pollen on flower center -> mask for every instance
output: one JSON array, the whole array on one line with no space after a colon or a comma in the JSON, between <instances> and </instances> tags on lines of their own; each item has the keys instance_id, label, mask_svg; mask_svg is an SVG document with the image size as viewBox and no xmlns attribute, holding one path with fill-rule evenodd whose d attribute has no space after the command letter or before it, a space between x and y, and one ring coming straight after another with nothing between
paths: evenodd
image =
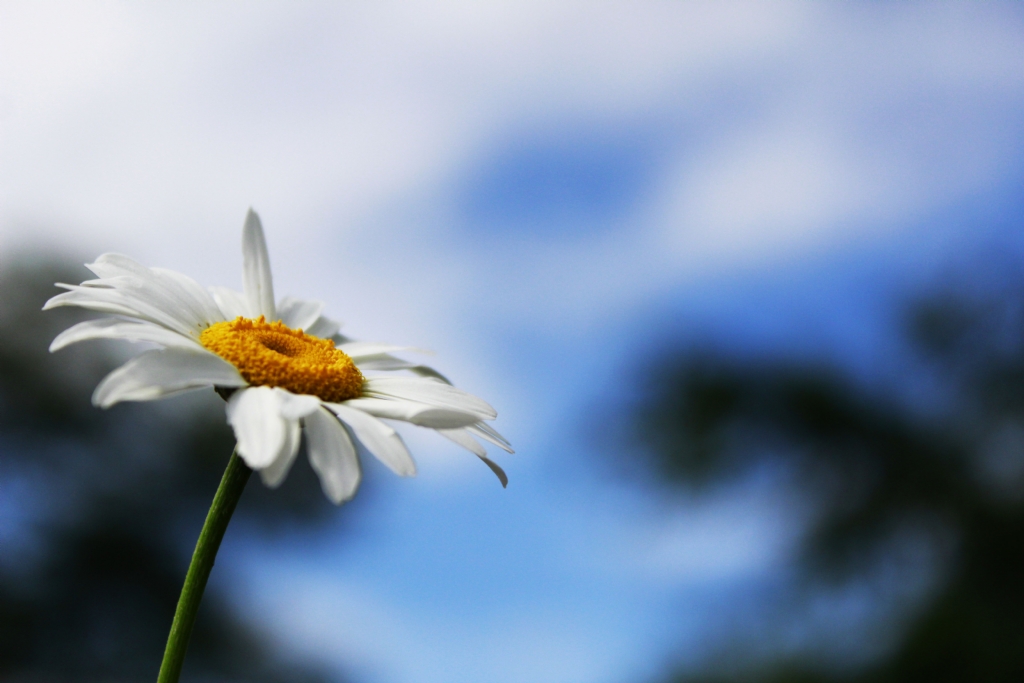
<instances>
[{"instance_id":1,"label":"pollen on flower center","mask_svg":"<svg viewBox=\"0 0 1024 683\"><path fill-rule=\"evenodd\" d=\"M349 356L335 347L332 340L319 338L288 327L280 322L267 322L263 316L257 319L239 317L234 320L213 324L201 333L199 340L204 347L233 364L250 385L279 387L296 394L310 394L330 402L338 402L357 397L361 394L364 378Z\"/></svg>"}]
</instances>

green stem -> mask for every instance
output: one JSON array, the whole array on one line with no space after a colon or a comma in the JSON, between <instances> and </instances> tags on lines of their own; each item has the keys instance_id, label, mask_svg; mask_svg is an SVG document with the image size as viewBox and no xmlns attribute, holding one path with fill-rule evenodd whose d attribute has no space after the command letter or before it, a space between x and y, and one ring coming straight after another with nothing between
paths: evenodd
<instances>
[{"instance_id":1,"label":"green stem","mask_svg":"<svg viewBox=\"0 0 1024 683\"><path fill-rule=\"evenodd\" d=\"M252 471L238 456L236 450L231 456L216 493L197 542L179 599L166 647L158 678L158 683L178 683L189 640L206 584L215 561L216 555L235 508Z\"/></svg>"}]
</instances>

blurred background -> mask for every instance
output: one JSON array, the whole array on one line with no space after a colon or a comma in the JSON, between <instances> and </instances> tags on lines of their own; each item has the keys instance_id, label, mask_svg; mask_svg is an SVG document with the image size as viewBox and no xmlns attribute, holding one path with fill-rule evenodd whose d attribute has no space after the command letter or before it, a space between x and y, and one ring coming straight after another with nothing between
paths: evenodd
<instances>
[{"instance_id":1,"label":"blurred background","mask_svg":"<svg viewBox=\"0 0 1024 683\"><path fill-rule=\"evenodd\" d=\"M323 300L349 336L434 349L433 365L499 410L496 426L519 451L491 453L511 477L506 491L476 458L429 432L402 431L420 465L417 479L398 479L372 461L357 499L338 509L328 504L304 459L277 492L250 482L215 567L183 677L192 682L609 683L1024 680L1024 10L1016 3L176 3L0 3L0 681L152 681L192 546L233 442L213 391L99 411L87 402L95 383L134 349L95 341L49 356L47 343L81 315L39 310L58 282L87 278L81 264L108 250L186 273L204 284L240 287L240 228L249 205L263 216L278 294Z\"/></svg>"}]
</instances>

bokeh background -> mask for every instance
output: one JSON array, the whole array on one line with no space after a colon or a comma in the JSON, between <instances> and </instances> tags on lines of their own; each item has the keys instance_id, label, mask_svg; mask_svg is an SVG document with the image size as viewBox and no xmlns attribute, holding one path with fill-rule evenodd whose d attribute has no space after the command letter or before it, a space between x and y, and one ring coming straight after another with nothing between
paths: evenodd
<instances>
[{"instance_id":1,"label":"bokeh background","mask_svg":"<svg viewBox=\"0 0 1024 683\"><path fill-rule=\"evenodd\" d=\"M213 391L99 412L87 403L92 386L132 349L96 342L48 356L44 348L77 314L38 311L56 282L85 279L81 264L108 250L183 272L208 285L240 286L240 228L249 205L264 218L278 294L322 299L350 336L426 347L456 384L491 401L517 454L492 453L512 479L506 491L477 459L429 433L404 430L421 474L405 481L368 462L367 481L353 504L331 508L305 464L275 493L251 482L215 569L185 674L190 681L465 683L667 683L671 681L1024 681L1024 11L1018 3L25 3L0 1L0 679L10 681L132 681L153 679L190 550L232 442Z\"/></svg>"}]
</instances>

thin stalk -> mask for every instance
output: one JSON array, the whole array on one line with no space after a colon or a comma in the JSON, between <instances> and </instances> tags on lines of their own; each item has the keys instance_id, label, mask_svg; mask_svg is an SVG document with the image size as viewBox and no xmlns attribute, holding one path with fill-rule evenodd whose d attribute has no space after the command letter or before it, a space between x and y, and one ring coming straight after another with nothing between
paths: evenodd
<instances>
[{"instance_id":1,"label":"thin stalk","mask_svg":"<svg viewBox=\"0 0 1024 683\"><path fill-rule=\"evenodd\" d=\"M236 506L252 471L238 456L236 450L231 456L199 536L178 602L158 678L158 683L177 683L179 678L191 634L201 600L221 542Z\"/></svg>"}]
</instances>

